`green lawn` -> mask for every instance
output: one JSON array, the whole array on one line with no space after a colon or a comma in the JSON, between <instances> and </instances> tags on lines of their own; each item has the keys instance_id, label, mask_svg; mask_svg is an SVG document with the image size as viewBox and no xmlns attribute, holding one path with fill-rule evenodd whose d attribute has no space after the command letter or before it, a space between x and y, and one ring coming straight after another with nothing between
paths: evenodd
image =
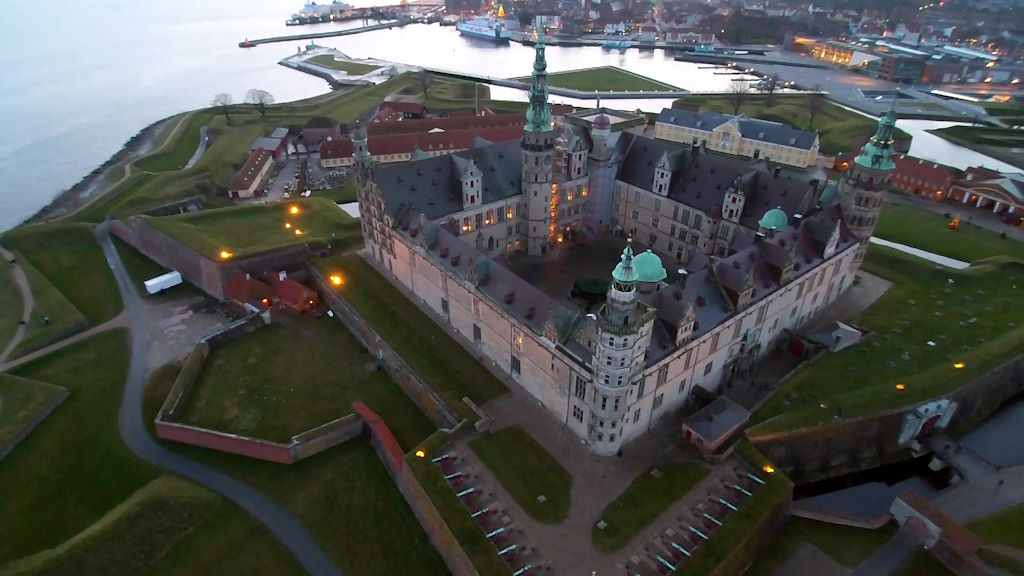
<instances>
[{"instance_id":1,"label":"green lawn","mask_svg":"<svg viewBox=\"0 0 1024 576\"><path fill-rule=\"evenodd\" d=\"M355 253L310 260L325 276L340 272L346 279L340 293L388 342L428 385L462 416L475 420L475 413L460 399L468 397L479 405L505 392L507 388L473 356L449 336L429 317L422 312L374 268Z\"/></svg>"},{"instance_id":2,"label":"green lawn","mask_svg":"<svg viewBox=\"0 0 1024 576\"><path fill-rule=\"evenodd\" d=\"M367 440L363 438L351 441L294 464L285 466L168 442L161 442L173 450L231 475L251 485L279 503L301 521L343 574L355 576L374 576L382 574L408 574L412 576L430 576L447 574L447 570ZM166 368L150 381L145 392L143 413L146 420L151 421L165 398L176 374L175 368ZM196 548L216 559L221 536L211 530L206 533L214 537L210 543L192 537L182 553ZM422 440L396 426L394 431L400 444L407 449ZM168 568L164 573L191 573L187 571L176 572ZM257 569L257 573L277 573Z\"/></svg>"},{"instance_id":3,"label":"green lawn","mask_svg":"<svg viewBox=\"0 0 1024 576\"><path fill-rule=\"evenodd\" d=\"M0 310L4 310L4 314L0 314L0 353L4 349L15 333L22 317L23 306L21 292L16 283L10 266L5 262L0 262Z\"/></svg>"},{"instance_id":4,"label":"green lawn","mask_svg":"<svg viewBox=\"0 0 1024 576\"><path fill-rule=\"evenodd\" d=\"M1006 570L1009 574L1024 575L1024 560L987 547L983 547L976 552L978 557L989 565Z\"/></svg>"},{"instance_id":5,"label":"green lawn","mask_svg":"<svg viewBox=\"0 0 1024 576\"><path fill-rule=\"evenodd\" d=\"M895 242L901 243L963 261L968 262L1001 255L1008 255L1024 262L1024 244L1011 238L1002 238L995 232L969 223L964 216L958 229L952 230L947 226L951 219L941 214L907 205L891 203L885 204L874 233L878 237ZM943 205L952 216L958 213L957 207L953 205Z\"/></svg>"},{"instance_id":6,"label":"green lawn","mask_svg":"<svg viewBox=\"0 0 1024 576\"><path fill-rule=\"evenodd\" d=\"M826 423L841 418L850 418L911 404L948 393L1020 353L1020 343L1024 335L1024 326L1010 323L1024 317L1024 300L1021 296L1024 263L998 259L975 265L965 271L954 271L890 249L871 246L863 269L892 281L894 285L859 318L858 323L874 333L858 344L837 353L830 353L799 371L782 385L781 390L752 416L756 425L747 432L754 436ZM965 367L957 370L953 364L963 362ZM902 391L895 384L905 384Z\"/></svg>"},{"instance_id":7,"label":"green lawn","mask_svg":"<svg viewBox=\"0 0 1024 576\"><path fill-rule=\"evenodd\" d=\"M352 402L360 400L384 418L397 438L410 446L433 431L433 426L383 369L376 369L373 357L338 320L324 317L282 315L274 323L213 350L206 362L182 418L185 423L286 443L294 435L352 413Z\"/></svg>"},{"instance_id":8,"label":"green lawn","mask_svg":"<svg viewBox=\"0 0 1024 576\"><path fill-rule=\"evenodd\" d=\"M798 128L818 131L820 136L820 149L822 153L829 154L851 151L862 146L877 128L877 121L839 107L822 99L813 123L811 124L809 95L774 95L774 105L768 107L765 95L747 94L738 113L752 117L781 122ZM701 111L714 111L733 115L733 98L731 94L718 95L692 95L676 101L688 105L698 104ZM901 131L897 136L907 137Z\"/></svg>"},{"instance_id":9,"label":"green lawn","mask_svg":"<svg viewBox=\"0 0 1024 576\"><path fill-rule=\"evenodd\" d=\"M48 224L19 227L4 234L3 243L9 250L18 252L22 258L26 259L95 326L115 317L122 309L121 299L112 275L101 250L93 236L91 226L79 224Z\"/></svg>"},{"instance_id":10,"label":"green lawn","mask_svg":"<svg viewBox=\"0 0 1024 576\"><path fill-rule=\"evenodd\" d=\"M707 475L708 470L694 463L665 462L642 474L633 480L627 489L606 507L600 518L608 525L602 530L595 525L591 533L591 538L596 548L605 553L612 553L624 547L632 538L688 492ZM661 472L660 478L651 474L655 468Z\"/></svg>"},{"instance_id":11,"label":"green lawn","mask_svg":"<svg viewBox=\"0 0 1024 576\"><path fill-rule=\"evenodd\" d=\"M168 270L147 257L119 238L112 236L113 243L129 275L135 284L138 291L143 297L147 298L164 300L171 299L197 298L205 295L200 289L185 281L176 286L156 295L149 295L145 288L145 281L166 273Z\"/></svg>"},{"instance_id":12,"label":"green lawn","mask_svg":"<svg viewBox=\"0 0 1024 576\"><path fill-rule=\"evenodd\" d=\"M552 73L548 74L550 86L585 91L678 91L677 87L648 78L624 69L613 66L603 66L598 67ZM518 80L528 81L530 77L518 78Z\"/></svg>"},{"instance_id":13,"label":"green lawn","mask_svg":"<svg viewBox=\"0 0 1024 576\"><path fill-rule=\"evenodd\" d=\"M468 445L494 475L505 489L530 516L541 523L558 524L567 517L570 505L571 476L556 459L519 426L511 426L472 440ZM542 502L537 499L542 496L546 499Z\"/></svg>"},{"instance_id":14,"label":"green lawn","mask_svg":"<svg viewBox=\"0 0 1024 576\"><path fill-rule=\"evenodd\" d=\"M382 67L381 65L359 63L357 62L336 60L334 56L330 54L323 54L308 59L316 64L345 72L350 75L357 76L361 76L374 71Z\"/></svg>"},{"instance_id":15,"label":"green lawn","mask_svg":"<svg viewBox=\"0 0 1024 576\"><path fill-rule=\"evenodd\" d=\"M4 448L34 420L60 396L65 393L63 388L42 382L22 378L5 373L0 373L0 449Z\"/></svg>"},{"instance_id":16,"label":"green lawn","mask_svg":"<svg viewBox=\"0 0 1024 576\"><path fill-rule=\"evenodd\" d=\"M222 251L227 250L237 259L300 244L330 244L339 249L346 249L362 243L359 224L332 202L323 198L308 198L290 201L286 203L265 204L209 210L173 216L145 219L151 226L175 238L211 259L220 260ZM300 209L299 215L292 215L289 209L294 206ZM285 223L290 223L292 228L286 228Z\"/></svg>"},{"instance_id":17,"label":"green lawn","mask_svg":"<svg viewBox=\"0 0 1024 576\"><path fill-rule=\"evenodd\" d=\"M82 314L62 293L25 258L18 253L15 253L21 267L26 276L34 299L33 309L23 338L12 351L11 359L19 357L65 338L86 328L90 323ZM16 316L20 318L20 313Z\"/></svg>"},{"instance_id":18,"label":"green lawn","mask_svg":"<svg viewBox=\"0 0 1024 576\"><path fill-rule=\"evenodd\" d=\"M996 514L972 522L966 526L986 543L1002 544L1024 550L1024 504L1019 504Z\"/></svg>"},{"instance_id":19,"label":"green lawn","mask_svg":"<svg viewBox=\"0 0 1024 576\"><path fill-rule=\"evenodd\" d=\"M1024 147L1024 136L1019 129L978 126L957 125L928 131L934 134L955 143L987 155L1017 167L1024 168L1024 162L1020 154ZM1020 117L1013 119L1009 118L1005 120L1020 122Z\"/></svg>"},{"instance_id":20,"label":"green lawn","mask_svg":"<svg viewBox=\"0 0 1024 576\"><path fill-rule=\"evenodd\" d=\"M870 556L896 533L890 527L874 530L864 529L793 517L787 521L784 528L774 537L769 547L760 555L752 566L745 572L745 576L773 576L778 567L794 552L801 543L812 544L844 566L851 568L858 565Z\"/></svg>"},{"instance_id":21,"label":"green lawn","mask_svg":"<svg viewBox=\"0 0 1024 576\"><path fill-rule=\"evenodd\" d=\"M986 102L981 104L989 115L998 118L1004 122L1011 126L1017 126L1024 125L1024 105L1017 102Z\"/></svg>"},{"instance_id":22,"label":"green lawn","mask_svg":"<svg viewBox=\"0 0 1024 576\"><path fill-rule=\"evenodd\" d=\"M114 329L55 352L16 370L15 375L67 388L71 395L0 464L0 484L8 494L16 493L17 497L0 498L0 565L56 546L85 529L159 474L156 470L133 455L119 437L117 419L126 374L129 350L126 331Z\"/></svg>"},{"instance_id":23,"label":"green lawn","mask_svg":"<svg viewBox=\"0 0 1024 576\"><path fill-rule=\"evenodd\" d=\"M954 573L949 570L929 552L923 549L919 549L915 554L909 563L893 573L893 576L954 576Z\"/></svg>"},{"instance_id":24,"label":"green lawn","mask_svg":"<svg viewBox=\"0 0 1024 576\"><path fill-rule=\"evenodd\" d=\"M722 526L716 529L710 539L698 546L691 557L681 564L682 574L708 574L723 562L732 556L734 551L752 535L770 529L768 523L772 513L782 502L791 497L793 483L783 474L777 472L773 474L758 474L766 483L758 487L753 496L743 501L740 509L725 520ZM747 442L743 441L736 447L736 454L755 470L760 470L768 460ZM734 571L738 572L743 566L736 566Z\"/></svg>"},{"instance_id":25,"label":"green lawn","mask_svg":"<svg viewBox=\"0 0 1024 576\"><path fill-rule=\"evenodd\" d=\"M327 198L333 202L340 204L357 201L357 191L354 176L350 176L347 180L345 185L334 188L318 190L313 190L311 196L316 197L322 197Z\"/></svg>"},{"instance_id":26,"label":"green lawn","mask_svg":"<svg viewBox=\"0 0 1024 576\"><path fill-rule=\"evenodd\" d=\"M210 109L194 111L186 120L184 125L178 128L178 132L172 140L168 138L167 145L159 151L139 159L134 164L135 168L147 172L163 172L180 170L193 155L199 144L200 129L203 125L208 123L215 112ZM173 130L177 123L173 120L168 129Z\"/></svg>"}]
</instances>

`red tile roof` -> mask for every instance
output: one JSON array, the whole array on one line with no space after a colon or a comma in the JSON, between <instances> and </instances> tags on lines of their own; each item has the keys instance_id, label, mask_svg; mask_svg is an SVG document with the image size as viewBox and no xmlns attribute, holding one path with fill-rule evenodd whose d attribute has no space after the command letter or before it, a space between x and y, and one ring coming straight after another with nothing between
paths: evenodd
<instances>
[{"instance_id":1,"label":"red tile roof","mask_svg":"<svg viewBox=\"0 0 1024 576\"><path fill-rule=\"evenodd\" d=\"M424 108L423 104L414 102L386 101L381 103L380 110L389 109L405 114L421 114L424 112Z\"/></svg>"},{"instance_id":2,"label":"red tile roof","mask_svg":"<svg viewBox=\"0 0 1024 576\"><path fill-rule=\"evenodd\" d=\"M522 122L517 125L493 127L481 129L455 130L442 132L372 136L368 138L368 147L374 156L402 154L410 154L417 148L425 152L440 151L457 151L469 148L475 138L479 137L493 143L507 142L520 138L522 134ZM321 142L320 159L332 159L350 157L354 151L351 140L345 138ZM412 122L408 120L402 123Z\"/></svg>"},{"instance_id":3,"label":"red tile roof","mask_svg":"<svg viewBox=\"0 0 1024 576\"><path fill-rule=\"evenodd\" d=\"M388 108L382 108L372 120L373 123L388 122L400 121L404 117L402 113Z\"/></svg>"},{"instance_id":4,"label":"red tile roof","mask_svg":"<svg viewBox=\"0 0 1024 576\"><path fill-rule=\"evenodd\" d=\"M956 173L954 169L944 165L906 155L894 156L895 168L893 176L894 182L907 181L908 186L924 186L930 191L939 190L945 190L955 177Z\"/></svg>"},{"instance_id":5,"label":"red tile roof","mask_svg":"<svg viewBox=\"0 0 1024 576\"><path fill-rule=\"evenodd\" d=\"M272 152L262 149L257 149L251 151L247 161L237 173L230 187L231 190L243 190L248 189L259 174L263 168L265 164L273 160L273 156Z\"/></svg>"},{"instance_id":6,"label":"red tile roof","mask_svg":"<svg viewBox=\"0 0 1024 576\"><path fill-rule=\"evenodd\" d=\"M259 280L249 277L243 272L236 272L229 280L223 291L226 297L243 305L248 303L258 306L268 306L274 294L273 289L265 283Z\"/></svg>"},{"instance_id":7,"label":"red tile roof","mask_svg":"<svg viewBox=\"0 0 1024 576\"><path fill-rule=\"evenodd\" d=\"M452 116L440 118L409 119L400 121L371 123L367 128L367 132L371 139L375 135L424 133L437 129L446 131L487 128L502 126L522 126L525 118L523 114L500 114L502 115L478 116Z\"/></svg>"}]
</instances>

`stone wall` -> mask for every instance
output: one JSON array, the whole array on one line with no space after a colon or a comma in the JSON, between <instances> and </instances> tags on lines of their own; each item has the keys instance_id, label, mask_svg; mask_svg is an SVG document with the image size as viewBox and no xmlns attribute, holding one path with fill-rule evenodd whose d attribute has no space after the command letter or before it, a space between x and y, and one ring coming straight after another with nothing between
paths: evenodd
<instances>
[{"instance_id":1,"label":"stone wall","mask_svg":"<svg viewBox=\"0 0 1024 576\"><path fill-rule=\"evenodd\" d=\"M262 313L254 312L243 318L214 331L202 337L198 342L207 344L212 350L232 340L254 331L264 326L269 323Z\"/></svg>"},{"instance_id":2,"label":"stone wall","mask_svg":"<svg viewBox=\"0 0 1024 576\"><path fill-rule=\"evenodd\" d=\"M818 426L777 433L760 435L748 433L751 442L779 468L798 484L806 483L868 469L912 458L910 448L897 445L906 414L916 406L939 398L933 399L859 418L852 418ZM1024 391L1024 355L1002 365L945 396L959 405L947 429L955 435L965 433L996 411L1006 401Z\"/></svg>"},{"instance_id":3,"label":"stone wall","mask_svg":"<svg viewBox=\"0 0 1024 576\"><path fill-rule=\"evenodd\" d=\"M354 438L362 433L363 423L359 416L353 413L302 433L293 437L290 446L290 453L291 461L295 462L309 457Z\"/></svg>"},{"instance_id":4,"label":"stone wall","mask_svg":"<svg viewBox=\"0 0 1024 576\"><path fill-rule=\"evenodd\" d=\"M158 416L156 423L156 433L159 438L233 454L284 464L289 464L293 462L291 455L291 445L276 443L253 438L226 433L164 420Z\"/></svg>"},{"instance_id":5,"label":"stone wall","mask_svg":"<svg viewBox=\"0 0 1024 576\"><path fill-rule=\"evenodd\" d=\"M365 429L370 435L372 445L433 545L446 564L453 576L480 576L471 561L445 522L429 496L416 479L411 469L405 465L405 455L381 418L362 403L356 402L352 407L365 423Z\"/></svg>"},{"instance_id":6,"label":"stone wall","mask_svg":"<svg viewBox=\"0 0 1024 576\"><path fill-rule=\"evenodd\" d=\"M343 323L371 354L377 357L394 381L402 388L405 393L438 428L450 428L457 424L458 418L454 410L424 382L415 372L373 328L355 310L329 283L315 268L307 264L307 273L313 286L320 293L322 301L328 305L334 313L337 320Z\"/></svg>"}]
</instances>

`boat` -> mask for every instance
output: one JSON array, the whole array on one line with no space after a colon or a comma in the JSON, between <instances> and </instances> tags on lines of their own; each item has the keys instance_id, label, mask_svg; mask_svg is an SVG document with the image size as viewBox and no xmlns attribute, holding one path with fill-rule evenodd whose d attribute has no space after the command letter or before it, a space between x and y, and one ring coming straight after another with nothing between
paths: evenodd
<instances>
[{"instance_id":1,"label":"boat","mask_svg":"<svg viewBox=\"0 0 1024 576\"><path fill-rule=\"evenodd\" d=\"M286 21L286 25L291 26L327 22L342 18L351 7L347 4L338 0L324 4L318 4L314 1L307 2L300 11L292 15L290 19Z\"/></svg>"},{"instance_id":2,"label":"boat","mask_svg":"<svg viewBox=\"0 0 1024 576\"><path fill-rule=\"evenodd\" d=\"M471 20L464 20L456 23L456 29L464 36L489 40L498 43L508 43L510 39L510 35L502 22L490 17L478 17Z\"/></svg>"},{"instance_id":3,"label":"boat","mask_svg":"<svg viewBox=\"0 0 1024 576\"><path fill-rule=\"evenodd\" d=\"M606 50L617 50L624 51L630 48L630 42L623 40L608 40L602 43L602 48Z\"/></svg>"}]
</instances>

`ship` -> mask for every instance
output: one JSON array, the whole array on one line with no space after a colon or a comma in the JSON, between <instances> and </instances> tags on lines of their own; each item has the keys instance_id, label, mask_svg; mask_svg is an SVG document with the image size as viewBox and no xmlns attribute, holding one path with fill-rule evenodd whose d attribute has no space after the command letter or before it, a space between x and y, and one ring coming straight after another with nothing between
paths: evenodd
<instances>
[{"instance_id":1,"label":"ship","mask_svg":"<svg viewBox=\"0 0 1024 576\"><path fill-rule=\"evenodd\" d=\"M623 40L615 41L617 40L609 40L602 43L602 48L606 50L614 50L625 51L630 47L630 42Z\"/></svg>"},{"instance_id":2,"label":"ship","mask_svg":"<svg viewBox=\"0 0 1024 576\"><path fill-rule=\"evenodd\" d=\"M303 8L298 12L292 15L290 19L286 21L286 25L291 26L327 22L342 18L351 7L343 2L335 0L329 3L318 4L314 1L307 2Z\"/></svg>"},{"instance_id":3,"label":"ship","mask_svg":"<svg viewBox=\"0 0 1024 576\"><path fill-rule=\"evenodd\" d=\"M472 20L460 21L456 24L456 29L463 35L470 37L483 39L498 43L509 43L510 36L503 23L493 18L485 17L477 17Z\"/></svg>"}]
</instances>

